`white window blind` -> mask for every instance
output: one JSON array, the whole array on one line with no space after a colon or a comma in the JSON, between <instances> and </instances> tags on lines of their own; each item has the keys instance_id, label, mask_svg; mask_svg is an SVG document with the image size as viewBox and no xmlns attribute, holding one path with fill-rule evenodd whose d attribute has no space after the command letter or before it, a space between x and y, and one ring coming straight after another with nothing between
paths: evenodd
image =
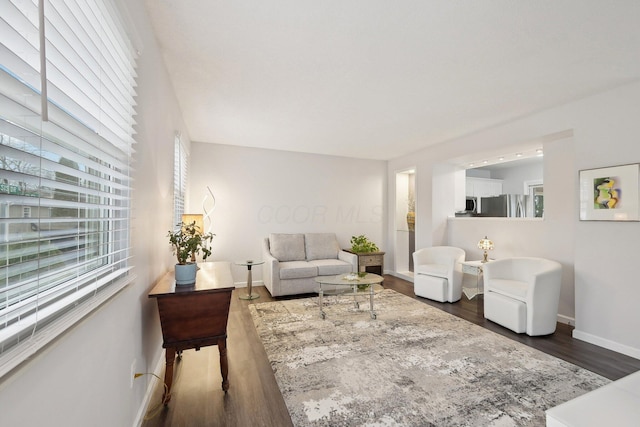
<instances>
[{"instance_id":1,"label":"white window blind","mask_svg":"<svg viewBox=\"0 0 640 427\"><path fill-rule=\"evenodd\" d=\"M188 157L183 145L179 134L176 134L174 144L174 221L173 225L175 230L177 230L182 220L182 214L184 214L187 182L188 162Z\"/></svg>"},{"instance_id":2,"label":"white window blind","mask_svg":"<svg viewBox=\"0 0 640 427\"><path fill-rule=\"evenodd\" d=\"M131 280L129 227L135 104L135 54L115 6L108 0L0 0L0 215L0 375L8 371ZM47 67L43 71L40 66L42 53ZM41 84L41 76L46 76L46 87ZM41 49L41 34L45 43Z\"/></svg>"}]
</instances>

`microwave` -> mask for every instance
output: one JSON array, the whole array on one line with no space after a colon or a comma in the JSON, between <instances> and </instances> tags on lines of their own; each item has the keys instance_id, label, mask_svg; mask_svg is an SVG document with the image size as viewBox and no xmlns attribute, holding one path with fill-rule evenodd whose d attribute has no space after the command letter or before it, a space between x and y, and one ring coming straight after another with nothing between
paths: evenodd
<instances>
[{"instance_id":1,"label":"microwave","mask_svg":"<svg viewBox=\"0 0 640 427\"><path fill-rule=\"evenodd\" d=\"M469 196L467 196L466 199L465 212L470 213L476 214L477 212L477 197Z\"/></svg>"}]
</instances>

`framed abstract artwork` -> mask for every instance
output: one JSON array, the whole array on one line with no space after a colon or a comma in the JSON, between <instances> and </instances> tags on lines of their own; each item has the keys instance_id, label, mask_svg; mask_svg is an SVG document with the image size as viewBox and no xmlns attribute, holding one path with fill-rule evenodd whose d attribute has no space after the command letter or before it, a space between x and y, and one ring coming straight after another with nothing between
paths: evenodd
<instances>
[{"instance_id":1,"label":"framed abstract artwork","mask_svg":"<svg viewBox=\"0 0 640 427\"><path fill-rule=\"evenodd\" d=\"M613 221L640 221L640 194L639 190L640 184L640 164L623 165L584 170L579 171L580 213L580 220Z\"/></svg>"}]
</instances>

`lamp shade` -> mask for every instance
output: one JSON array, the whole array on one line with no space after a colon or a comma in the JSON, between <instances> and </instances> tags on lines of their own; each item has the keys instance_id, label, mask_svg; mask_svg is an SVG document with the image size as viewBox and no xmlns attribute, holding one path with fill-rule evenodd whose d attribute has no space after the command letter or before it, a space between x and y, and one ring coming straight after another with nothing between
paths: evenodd
<instances>
[{"instance_id":1,"label":"lamp shade","mask_svg":"<svg viewBox=\"0 0 640 427\"><path fill-rule=\"evenodd\" d=\"M488 262L488 250L490 250L494 249L494 245L492 241L487 238L487 236L486 236L478 242L478 248L483 250L484 251L483 258L482 262L484 263Z\"/></svg>"},{"instance_id":2,"label":"lamp shade","mask_svg":"<svg viewBox=\"0 0 640 427\"><path fill-rule=\"evenodd\" d=\"M183 214L182 217L182 222L185 224L190 224L195 222L195 226L199 228L196 229L203 234L204 230L203 214Z\"/></svg>"},{"instance_id":3,"label":"lamp shade","mask_svg":"<svg viewBox=\"0 0 640 427\"><path fill-rule=\"evenodd\" d=\"M494 249L494 245L492 241L487 238L487 236L486 236L478 242L478 248L484 250L490 250Z\"/></svg>"}]
</instances>

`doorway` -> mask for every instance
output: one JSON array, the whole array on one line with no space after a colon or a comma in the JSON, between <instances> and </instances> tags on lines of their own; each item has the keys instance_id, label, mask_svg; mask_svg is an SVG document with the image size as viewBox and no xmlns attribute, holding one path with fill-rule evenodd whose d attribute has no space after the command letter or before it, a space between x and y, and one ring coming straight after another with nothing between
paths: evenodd
<instances>
[{"instance_id":1,"label":"doorway","mask_svg":"<svg viewBox=\"0 0 640 427\"><path fill-rule=\"evenodd\" d=\"M396 273L407 278L413 279L413 259L412 255L415 250L416 203L415 182L415 169L408 169L396 173L396 200L395 231L395 261Z\"/></svg>"}]
</instances>

